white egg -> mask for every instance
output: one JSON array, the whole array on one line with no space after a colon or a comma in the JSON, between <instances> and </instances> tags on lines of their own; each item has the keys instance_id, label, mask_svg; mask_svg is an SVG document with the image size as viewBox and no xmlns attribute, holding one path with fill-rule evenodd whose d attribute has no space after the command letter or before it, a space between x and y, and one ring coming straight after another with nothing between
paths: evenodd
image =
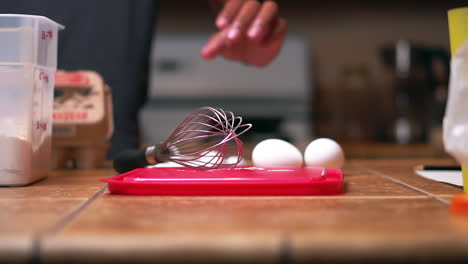
<instances>
[{"instance_id":1,"label":"white egg","mask_svg":"<svg viewBox=\"0 0 468 264\"><path fill-rule=\"evenodd\" d=\"M253 150L252 155L252 161L255 166L260 167L297 167L302 166L303 160L302 153L292 144L280 139L266 139L257 144Z\"/></svg>"},{"instance_id":2,"label":"white egg","mask_svg":"<svg viewBox=\"0 0 468 264\"><path fill-rule=\"evenodd\" d=\"M331 139L327 138L319 138L312 141L306 148L304 154L304 158L306 166L316 167L331 168L342 168L344 164L345 160L344 153L340 145L335 141Z\"/></svg>"}]
</instances>

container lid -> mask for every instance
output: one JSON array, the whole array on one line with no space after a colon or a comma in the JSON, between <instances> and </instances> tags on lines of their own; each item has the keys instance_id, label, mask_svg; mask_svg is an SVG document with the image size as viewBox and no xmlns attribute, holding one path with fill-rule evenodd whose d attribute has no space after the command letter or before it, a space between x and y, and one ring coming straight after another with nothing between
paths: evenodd
<instances>
[{"instance_id":1,"label":"container lid","mask_svg":"<svg viewBox=\"0 0 468 264\"><path fill-rule=\"evenodd\" d=\"M57 64L58 42L58 31L65 27L43 16L16 14L0 14L0 45L0 64L5 65L31 64L49 68L56 69Z\"/></svg>"},{"instance_id":2,"label":"container lid","mask_svg":"<svg viewBox=\"0 0 468 264\"><path fill-rule=\"evenodd\" d=\"M5 18L18 18L23 20L29 20L32 22L31 23L37 20L41 20L47 23L49 23L54 24L58 26L58 29L62 29L66 28L62 25L44 16L35 15L19 14L0 14L0 20L3 24L5 22Z\"/></svg>"}]
</instances>

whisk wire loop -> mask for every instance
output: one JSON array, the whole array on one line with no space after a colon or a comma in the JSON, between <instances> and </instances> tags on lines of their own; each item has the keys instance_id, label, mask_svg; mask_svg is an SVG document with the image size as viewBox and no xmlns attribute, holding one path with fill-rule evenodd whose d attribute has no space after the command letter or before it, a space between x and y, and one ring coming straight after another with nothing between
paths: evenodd
<instances>
[{"instance_id":1,"label":"whisk wire loop","mask_svg":"<svg viewBox=\"0 0 468 264\"><path fill-rule=\"evenodd\" d=\"M238 137L245 133L251 128L252 124L242 124L242 118L235 116L233 112L226 112L219 108L207 107L203 107L196 110L186 117L181 123L161 145L157 153L166 152L166 159L186 166L204 169L210 169L222 167L234 167L242 160L243 152L243 147L242 142Z\"/></svg>"}]
</instances>

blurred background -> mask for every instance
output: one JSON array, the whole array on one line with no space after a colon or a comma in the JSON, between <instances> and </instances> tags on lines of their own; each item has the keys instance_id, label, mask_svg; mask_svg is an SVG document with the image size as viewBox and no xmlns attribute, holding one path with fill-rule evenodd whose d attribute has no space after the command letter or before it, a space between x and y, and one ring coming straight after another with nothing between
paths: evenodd
<instances>
[{"instance_id":1,"label":"blurred background","mask_svg":"<svg viewBox=\"0 0 468 264\"><path fill-rule=\"evenodd\" d=\"M151 75L150 99L141 112L141 120L152 118L155 122L142 122L144 142L156 142L164 137L191 108L208 104L232 110L254 124L254 130L249 134L256 140L267 137L281 137L296 142L307 141L316 137L328 137L344 142L369 141L373 142L428 143L441 146L440 128L445 106L449 69L449 41L447 19L447 9L468 5L468 1L439 1L422 3L417 1L279 1L280 14L289 21L288 39L279 58L269 68L259 69L218 59L213 62L204 62L199 55L200 48L214 30L214 17L206 1L161 1L156 36L153 47ZM160 123L171 124L163 128Z\"/></svg>"}]
</instances>

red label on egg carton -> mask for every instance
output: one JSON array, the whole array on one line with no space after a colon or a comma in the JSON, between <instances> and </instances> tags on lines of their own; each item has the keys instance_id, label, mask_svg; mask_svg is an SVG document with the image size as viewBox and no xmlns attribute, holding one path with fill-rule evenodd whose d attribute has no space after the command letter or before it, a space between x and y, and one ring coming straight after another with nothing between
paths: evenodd
<instances>
[{"instance_id":1,"label":"red label on egg carton","mask_svg":"<svg viewBox=\"0 0 468 264\"><path fill-rule=\"evenodd\" d=\"M86 86L90 85L90 81L88 77L84 74L77 72L72 72L72 73L61 71L57 71L55 75L55 84L58 85L62 86L71 85L81 85Z\"/></svg>"},{"instance_id":2,"label":"red label on egg carton","mask_svg":"<svg viewBox=\"0 0 468 264\"><path fill-rule=\"evenodd\" d=\"M87 112L81 111L68 111L64 112L54 112L53 115L53 120L56 121L81 121L88 120L89 117Z\"/></svg>"}]
</instances>

